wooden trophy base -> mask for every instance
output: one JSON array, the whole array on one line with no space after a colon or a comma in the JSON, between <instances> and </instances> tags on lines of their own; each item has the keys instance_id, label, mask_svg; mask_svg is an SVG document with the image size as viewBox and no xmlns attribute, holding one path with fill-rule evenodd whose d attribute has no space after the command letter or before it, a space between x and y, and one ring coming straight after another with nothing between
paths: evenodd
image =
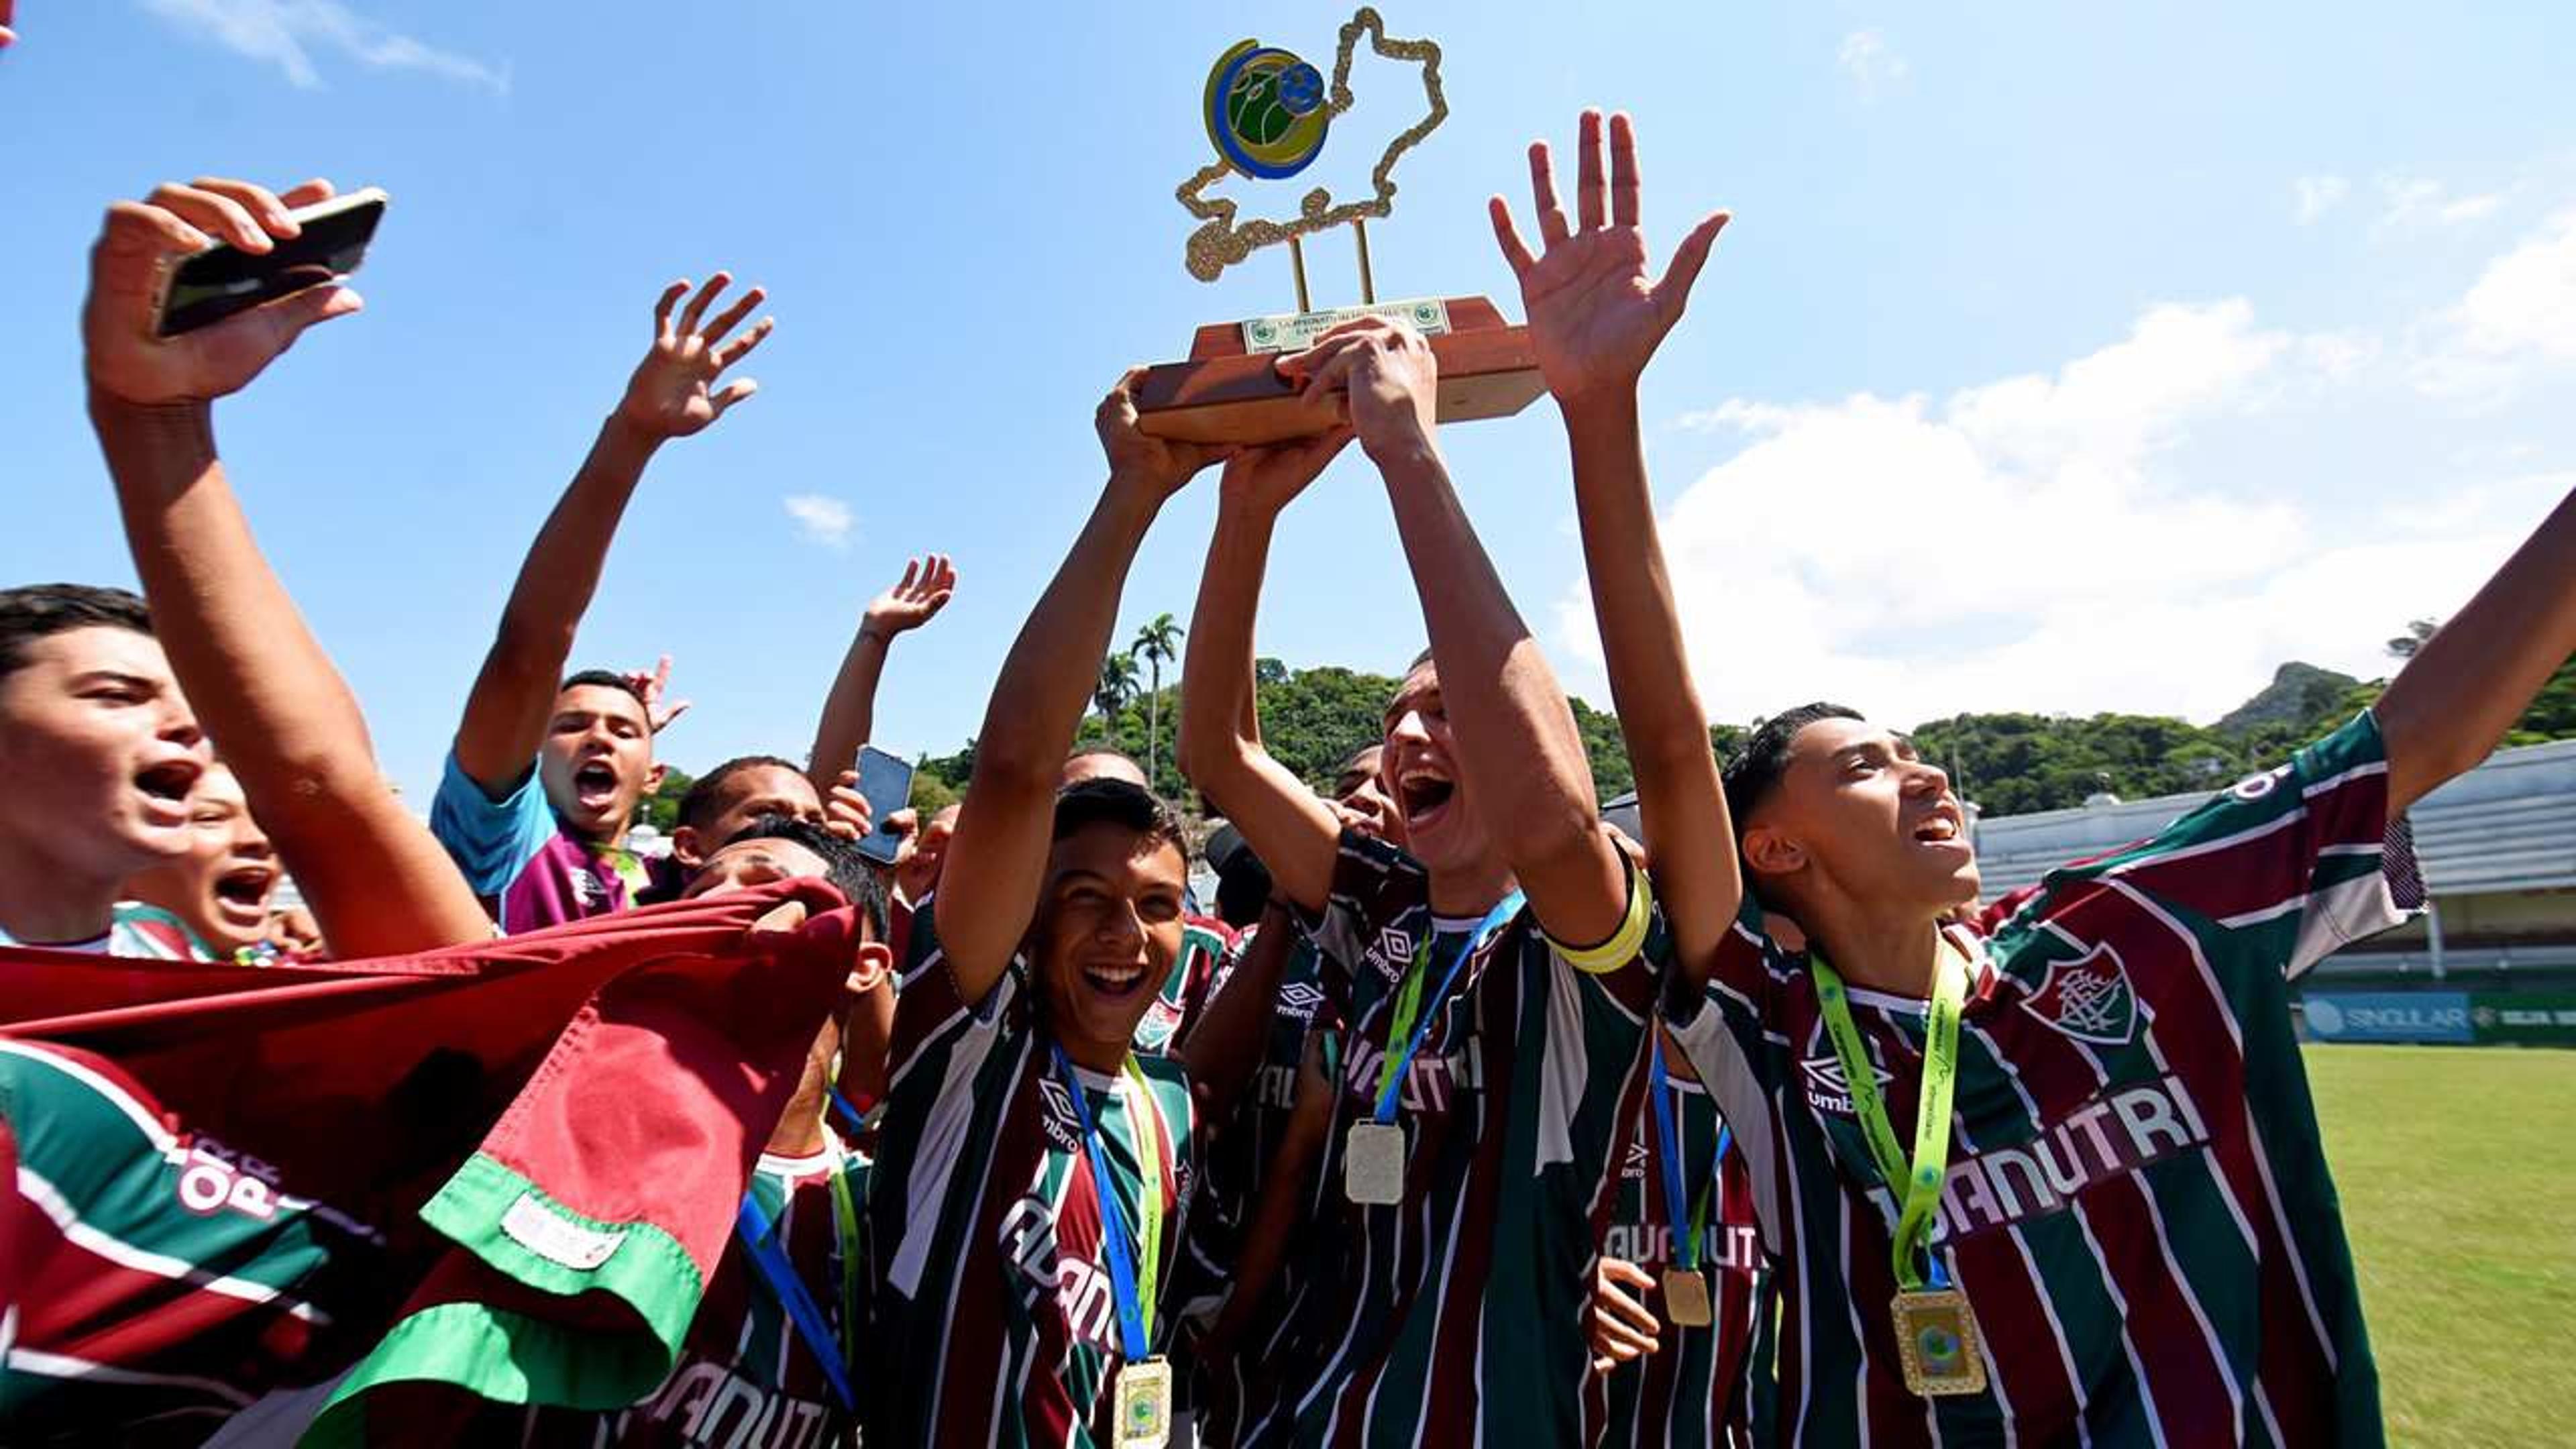
<instances>
[{"instance_id":1,"label":"wooden trophy base","mask_svg":"<svg viewBox=\"0 0 2576 1449\"><path fill-rule=\"evenodd\" d=\"M1258 444L1308 436L1331 429L1341 416L1337 397L1308 404L1274 366L1281 355L1304 347L1330 323L1369 313L1440 325L1423 325L1440 370L1436 417L1442 423L1513 415L1545 391L1526 327L1508 323L1487 297L1385 303L1340 311L1203 326L1197 332L1189 360L1152 366L1138 389L1139 427L1147 435L1202 443Z\"/></svg>"}]
</instances>

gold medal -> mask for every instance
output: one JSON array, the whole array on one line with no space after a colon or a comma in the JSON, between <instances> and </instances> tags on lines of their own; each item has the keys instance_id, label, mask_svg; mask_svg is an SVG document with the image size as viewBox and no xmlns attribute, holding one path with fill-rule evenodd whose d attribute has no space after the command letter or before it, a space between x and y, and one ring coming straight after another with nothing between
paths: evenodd
<instances>
[{"instance_id":1,"label":"gold medal","mask_svg":"<svg viewBox=\"0 0 2576 1449\"><path fill-rule=\"evenodd\" d=\"M1171 1432L1171 1371L1167 1361L1158 1357L1123 1365L1115 1378L1115 1415L1114 1442L1117 1449L1163 1449Z\"/></svg>"},{"instance_id":2,"label":"gold medal","mask_svg":"<svg viewBox=\"0 0 2576 1449\"><path fill-rule=\"evenodd\" d=\"M1665 1269L1661 1281L1665 1317L1676 1325L1694 1328L1707 1327L1713 1323L1713 1307L1709 1281L1705 1271L1672 1266Z\"/></svg>"},{"instance_id":3,"label":"gold medal","mask_svg":"<svg viewBox=\"0 0 2576 1449\"><path fill-rule=\"evenodd\" d=\"M1344 1182L1346 1195L1352 1203L1365 1205L1392 1205L1400 1202L1404 1191L1405 1139L1401 1126L1362 1119L1351 1124L1345 1137Z\"/></svg>"},{"instance_id":4,"label":"gold medal","mask_svg":"<svg viewBox=\"0 0 2576 1449\"><path fill-rule=\"evenodd\" d=\"M1909 1391L1919 1396L1974 1395L1987 1390L1987 1374L1981 1353L1975 1319L1964 1294L1955 1288L1898 1292L1892 1304L1891 1315L1905 1381Z\"/></svg>"}]
</instances>

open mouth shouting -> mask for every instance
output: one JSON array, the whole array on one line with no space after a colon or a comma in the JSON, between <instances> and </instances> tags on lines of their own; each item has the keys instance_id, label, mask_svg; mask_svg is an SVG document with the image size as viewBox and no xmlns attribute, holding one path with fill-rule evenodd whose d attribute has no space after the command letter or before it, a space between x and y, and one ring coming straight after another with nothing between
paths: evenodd
<instances>
[{"instance_id":1,"label":"open mouth shouting","mask_svg":"<svg viewBox=\"0 0 2576 1449\"><path fill-rule=\"evenodd\" d=\"M1966 853L1970 847L1963 814L1955 803L1945 800L1930 812L1916 821L1910 833L1912 840L1918 844L1947 852Z\"/></svg>"},{"instance_id":2,"label":"open mouth shouting","mask_svg":"<svg viewBox=\"0 0 2576 1449\"><path fill-rule=\"evenodd\" d=\"M1398 798L1409 833L1435 829L1452 807L1456 789L1456 782L1444 772L1434 767L1424 765L1406 769L1396 780Z\"/></svg>"},{"instance_id":3,"label":"open mouth shouting","mask_svg":"<svg viewBox=\"0 0 2576 1449\"><path fill-rule=\"evenodd\" d=\"M178 828L186 826L190 821L189 797L204 768L201 762L190 756L178 756L157 762L137 772L133 778L137 792L143 803L143 813L148 824L156 828Z\"/></svg>"},{"instance_id":4,"label":"open mouth shouting","mask_svg":"<svg viewBox=\"0 0 2576 1449\"><path fill-rule=\"evenodd\" d=\"M612 808L616 802L620 782L613 766L604 758L596 758L580 765L575 771L572 778L576 802L585 812L603 812Z\"/></svg>"},{"instance_id":5,"label":"open mouth shouting","mask_svg":"<svg viewBox=\"0 0 2576 1449\"><path fill-rule=\"evenodd\" d=\"M279 875L275 868L262 864L247 863L231 868L215 879L212 887L216 912L226 923L245 930L256 930L266 927L271 897Z\"/></svg>"}]
</instances>

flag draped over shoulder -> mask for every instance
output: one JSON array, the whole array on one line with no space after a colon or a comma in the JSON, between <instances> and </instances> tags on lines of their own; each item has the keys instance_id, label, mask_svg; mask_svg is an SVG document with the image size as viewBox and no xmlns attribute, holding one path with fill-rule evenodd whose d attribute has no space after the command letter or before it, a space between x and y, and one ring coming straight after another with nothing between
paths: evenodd
<instances>
[{"instance_id":1,"label":"flag draped over shoulder","mask_svg":"<svg viewBox=\"0 0 2576 1449\"><path fill-rule=\"evenodd\" d=\"M43 1423L44 1394L119 1385L163 1415L219 1413L274 1389L342 1378L306 1442L357 1443L421 1437L459 1389L504 1402L616 1408L661 1383L721 1255L752 1168L843 988L857 944L855 917L821 881L799 881L577 923L542 933L399 958L266 969L0 949L0 1311L17 1320L0 1381L0 1439ZM341 1242L364 1242L363 1292L320 1262Z\"/></svg>"}]
</instances>

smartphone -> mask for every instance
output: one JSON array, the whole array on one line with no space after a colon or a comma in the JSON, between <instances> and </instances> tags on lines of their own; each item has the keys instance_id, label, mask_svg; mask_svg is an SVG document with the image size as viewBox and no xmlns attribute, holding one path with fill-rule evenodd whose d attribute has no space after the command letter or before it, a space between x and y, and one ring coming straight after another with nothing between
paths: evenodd
<instances>
[{"instance_id":1,"label":"smartphone","mask_svg":"<svg viewBox=\"0 0 2576 1449\"><path fill-rule=\"evenodd\" d=\"M893 864L903 837L888 831L885 824L889 817L909 804L915 766L900 757L868 745L861 750L858 760L858 789L868 805L873 828L856 843L860 854L881 865Z\"/></svg>"},{"instance_id":2,"label":"smartphone","mask_svg":"<svg viewBox=\"0 0 2576 1449\"><path fill-rule=\"evenodd\" d=\"M167 338L197 330L282 297L347 276L359 268L389 199L381 189L367 188L289 212L302 229L295 238L274 238L271 252L256 255L222 242L183 260L164 275L155 307L155 335Z\"/></svg>"}]
</instances>

